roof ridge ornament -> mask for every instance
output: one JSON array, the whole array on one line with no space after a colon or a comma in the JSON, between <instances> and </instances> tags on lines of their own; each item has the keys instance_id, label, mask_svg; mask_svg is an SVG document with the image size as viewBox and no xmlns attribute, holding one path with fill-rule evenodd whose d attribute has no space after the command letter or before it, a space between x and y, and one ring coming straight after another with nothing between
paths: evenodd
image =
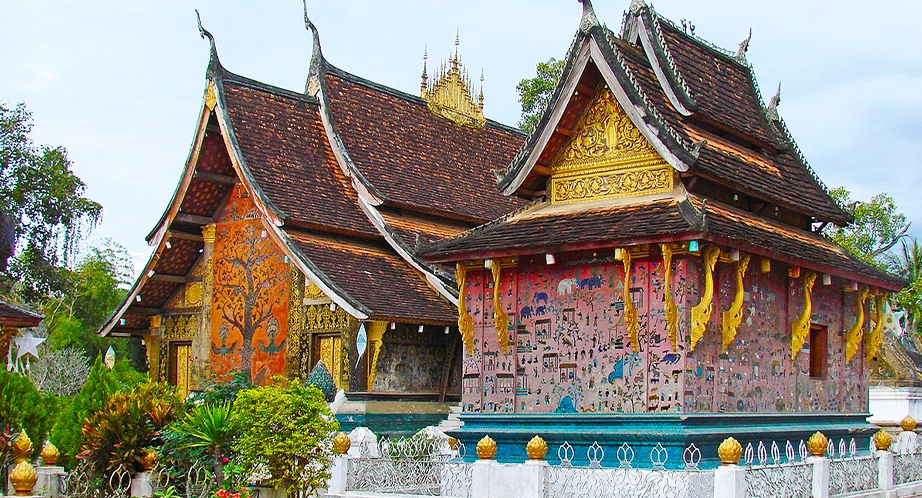
<instances>
[{"instance_id":1,"label":"roof ridge ornament","mask_svg":"<svg viewBox=\"0 0 922 498\"><path fill-rule=\"evenodd\" d=\"M486 122L483 112L483 71L481 75L481 86L479 95L475 94L470 78L460 59L459 50L460 39L458 31L456 35L454 53L435 70L430 79L427 73L427 50L424 48L424 65L421 82L420 97L427 102L430 111L459 125L475 128L483 128Z\"/></svg>"},{"instance_id":2,"label":"roof ridge ornament","mask_svg":"<svg viewBox=\"0 0 922 498\"><path fill-rule=\"evenodd\" d=\"M742 64L747 64L746 56L752 36L752 28L750 27L748 35L739 45L738 50L734 56L735 59Z\"/></svg>"},{"instance_id":3,"label":"roof ridge ornament","mask_svg":"<svg viewBox=\"0 0 922 498\"><path fill-rule=\"evenodd\" d=\"M315 95L319 89L319 76L321 63L323 59L319 36L319 31L309 18L308 11L307 0L303 0L303 7L305 28L311 32L312 36L312 54L308 80L305 87L305 93L309 95Z\"/></svg>"},{"instance_id":4,"label":"roof ridge ornament","mask_svg":"<svg viewBox=\"0 0 922 498\"><path fill-rule=\"evenodd\" d=\"M208 40L210 45L210 53L209 70L208 68L209 75L212 75L221 67L217 52L215 39L211 33L203 27L199 11L196 8L194 11L196 16L197 26L201 37Z\"/></svg>"},{"instance_id":5,"label":"roof ridge ornament","mask_svg":"<svg viewBox=\"0 0 922 498\"><path fill-rule=\"evenodd\" d=\"M776 123L781 120L777 110L781 100L781 82L779 82L775 95L771 98L765 112L767 117L771 123Z\"/></svg>"},{"instance_id":6,"label":"roof ridge ornament","mask_svg":"<svg viewBox=\"0 0 922 498\"><path fill-rule=\"evenodd\" d=\"M600 23L595 13L590 0L579 0L582 5L582 17L580 23L580 31L587 36L593 28L598 27Z\"/></svg>"},{"instance_id":7,"label":"roof ridge ornament","mask_svg":"<svg viewBox=\"0 0 922 498\"><path fill-rule=\"evenodd\" d=\"M634 14L638 13L641 9L647 8L647 3L643 0L632 0L628 10L629 13Z\"/></svg>"}]
</instances>

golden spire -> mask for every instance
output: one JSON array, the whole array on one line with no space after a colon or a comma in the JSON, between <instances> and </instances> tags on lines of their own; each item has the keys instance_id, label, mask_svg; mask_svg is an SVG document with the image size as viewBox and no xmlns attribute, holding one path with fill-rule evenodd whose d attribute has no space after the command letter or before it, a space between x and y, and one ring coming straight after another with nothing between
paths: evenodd
<instances>
[{"instance_id":1,"label":"golden spire","mask_svg":"<svg viewBox=\"0 0 922 498\"><path fill-rule=\"evenodd\" d=\"M455 47L454 52L447 61L443 61L430 80L427 73L427 52L424 48L424 64L421 85L421 96L427 103L430 111L459 125L480 128L485 127L485 119L483 115L483 72L481 76L481 86L479 96L475 93L468 73L461 63L459 53L460 37L456 30Z\"/></svg>"}]
</instances>

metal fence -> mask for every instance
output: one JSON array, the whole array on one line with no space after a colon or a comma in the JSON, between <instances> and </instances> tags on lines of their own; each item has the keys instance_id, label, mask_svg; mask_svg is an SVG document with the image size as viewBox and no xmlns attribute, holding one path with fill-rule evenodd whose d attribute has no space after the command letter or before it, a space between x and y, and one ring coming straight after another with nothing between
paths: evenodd
<instances>
[{"instance_id":1,"label":"metal fence","mask_svg":"<svg viewBox=\"0 0 922 498\"><path fill-rule=\"evenodd\" d=\"M805 442L801 440L796 453L791 442L787 441L785 445L785 451L783 456L777 442L772 442L768 447L761 441L754 448L751 443L747 444L744 454L744 460L746 468L745 476L748 496L755 498L810 498L813 473L813 466L806 461L808 454Z\"/></svg>"},{"instance_id":2,"label":"metal fence","mask_svg":"<svg viewBox=\"0 0 922 498\"><path fill-rule=\"evenodd\" d=\"M465 449L462 443L453 448L446 442L435 438L418 435L413 437L394 440L384 438L374 446L369 443L361 444L359 457L349 459L346 490L353 491L406 494L466 498L471 495L472 470L471 464L464 462Z\"/></svg>"},{"instance_id":3,"label":"metal fence","mask_svg":"<svg viewBox=\"0 0 922 498\"><path fill-rule=\"evenodd\" d=\"M701 451L693 444L683 451L683 469L667 470L668 452L660 443L651 450L649 456L650 469L634 469L635 453L631 446L623 443L616 451L617 468L603 468L605 453L603 448L596 442L587 449L588 467L576 467L572 465L575 450L566 442L558 448L559 465L549 467L545 473L545 496L557 498L582 497L655 497L700 498L713 497L714 477L713 471L703 471L698 468L701 458Z\"/></svg>"},{"instance_id":4,"label":"metal fence","mask_svg":"<svg viewBox=\"0 0 922 498\"><path fill-rule=\"evenodd\" d=\"M898 453L894 454L893 471L894 475L893 477L895 485L901 485L922 480L922 439L916 437L910 446L906 448L898 448Z\"/></svg>"},{"instance_id":5,"label":"metal fence","mask_svg":"<svg viewBox=\"0 0 922 498\"><path fill-rule=\"evenodd\" d=\"M868 491L878 489L879 478L878 457L871 455L858 455L855 439L851 439L850 443L846 446L845 439L840 439L837 453L831 440L828 445L827 455L830 460L830 472L829 491L830 495L836 495L862 491Z\"/></svg>"}]
</instances>

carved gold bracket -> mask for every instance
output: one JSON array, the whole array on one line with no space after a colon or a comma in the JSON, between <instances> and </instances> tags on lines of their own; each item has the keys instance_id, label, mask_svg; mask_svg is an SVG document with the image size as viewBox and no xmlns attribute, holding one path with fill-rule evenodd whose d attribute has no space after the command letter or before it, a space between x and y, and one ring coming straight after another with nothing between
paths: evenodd
<instances>
[{"instance_id":1,"label":"carved gold bracket","mask_svg":"<svg viewBox=\"0 0 922 498\"><path fill-rule=\"evenodd\" d=\"M867 361L871 361L877 353L882 343L882 332L884 319L883 316L883 307L888 298L887 294L883 293L875 297L876 311L876 323L866 339L866 357Z\"/></svg>"},{"instance_id":2,"label":"carved gold bracket","mask_svg":"<svg viewBox=\"0 0 922 498\"><path fill-rule=\"evenodd\" d=\"M209 111L213 111L217 103L217 99L215 90L213 82L209 81L206 89L205 100L205 106Z\"/></svg>"},{"instance_id":3,"label":"carved gold bracket","mask_svg":"<svg viewBox=\"0 0 922 498\"><path fill-rule=\"evenodd\" d=\"M811 271L805 271L803 278L804 308L799 319L791 324L791 360L795 359L805 342L810 329L812 310L811 292L817 275Z\"/></svg>"},{"instance_id":4,"label":"carved gold bracket","mask_svg":"<svg viewBox=\"0 0 922 498\"><path fill-rule=\"evenodd\" d=\"M705 288L698 305L694 306L691 311L691 332L690 351L693 351L699 341L702 339L713 310L714 276L713 274L720 251L718 247L714 246L708 246L704 251L702 257L702 268L704 272L705 280Z\"/></svg>"},{"instance_id":5,"label":"carved gold bracket","mask_svg":"<svg viewBox=\"0 0 922 498\"><path fill-rule=\"evenodd\" d=\"M386 332L388 323L386 322L375 321L366 324L366 329L370 353L370 364L367 377L367 391L372 391L379 355L383 347L383 336Z\"/></svg>"},{"instance_id":6,"label":"carved gold bracket","mask_svg":"<svg viewBox=\"0 0 922 498\"><path fill-rule=\"evenodd\" d=\"M619 251L624 269L624 298L624 320L631 346L633 352L640 352L639 341L639 333L638 312L632 300L630 292L631 262L632 264L630 249L623 249Z\"/></svg>"},{"instance_id":7,"label":"carved gold bracket","mask_svg":"<svg viewBox=\"0 0 922 498\"><path fill-rule=\"evenodd\" d=\"M493 293L494 315L494 323L498 340L504 355L508 353L508 316L502 309L500 300L501 296L500 288L501 278L501 265L495 260L490 260L489 264L493 277Z\"/></svg>"},{"instance_id":8,"label":"carved gold bracket","mask_svg":"<svg viewBox=\"0 0 922 498\"><path fill-rule=\"evenodd\" d=\"M864 304L868 295L868 287L862 286L859 291L857 296L858 312L857 320L854 326L846 332L846 363L849 362L858 350L862 339L865 320Z\"/></svg>"},{"instance_id":9,"label":"carved gold bracket","mask_svg":"<svg viewBox=\"0 0 922 498\"><path fill-rule=\"evenodd\" d=\"M662 244L661 248L663 256L663 262L665 270L664 294L665 304L665 317L668 335L674 352L677 350L678 342L678 310L671 291L672 273L671 267L673 252L668 244Z\"/></svg>"},{"instance_id":10,"label":"carved gold bracket","mask_svg":"<svg viewBox=\"0 0 922 498\"><path fill-rule=\"evenodd\" d=\"M735 268L736 286L734 299L729 309L722 313L722 350L726 351L735 338L742 320L743 314L743 305L745 292L743 280L751 257L747 254L741 254L739 261L735 261Z\"/></svg>"},{"instance_id":11,"label":"carved gold bracket","mask_svg":"<svg viewBox=\"0 0 922 498\"><path fill-rule=\"evenodd\" d=\"M459 316L458 321L459 331L468 353L468 355L473 355L473 343L474 329L473 320L467 310L465 299L466 268L463 263L456 263L456 278L459 288L459 297L458 306Z\"/></svg>"}]
</instances>

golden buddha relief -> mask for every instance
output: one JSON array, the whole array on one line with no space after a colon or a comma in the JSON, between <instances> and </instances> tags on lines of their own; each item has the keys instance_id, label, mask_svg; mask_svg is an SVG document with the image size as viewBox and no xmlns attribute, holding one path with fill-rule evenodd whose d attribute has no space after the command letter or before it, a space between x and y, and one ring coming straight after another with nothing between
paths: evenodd
<instances>
[{"instance_id":1,"label":"golden buddha relief","mask_svg":"<svg viewBox=\"0 0 922 498\"><path fill-rule=\"evenodd\" d=\"M602 88L581 117L569 142L556 156L551 165L552 174L550 189L552 202L558 204L605 198L613 198L670 191L673 187L674 172L631 121L609 89Z\"/></svg>"}]
</instances>

